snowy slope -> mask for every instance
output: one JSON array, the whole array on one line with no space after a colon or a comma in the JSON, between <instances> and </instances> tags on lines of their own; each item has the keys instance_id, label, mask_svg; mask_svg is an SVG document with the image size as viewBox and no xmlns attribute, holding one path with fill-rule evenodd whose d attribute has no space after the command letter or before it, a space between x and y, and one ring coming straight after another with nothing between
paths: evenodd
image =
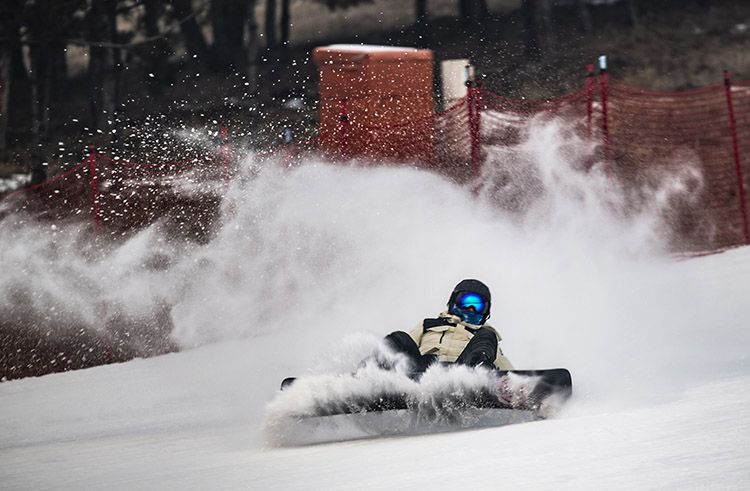
<instances>
[{"instance_id":1,"label":"snowy slope","mask_svg":"<svg viewBox=\"0 0 750 491\"><path fill-rule=\"evenodd\" d=\"M513 174L534 192L518 211L503 212L494 203L506 202L491 185L478 196L435 175L408 168L337 167L313 162L283 173L272 166L246 162L247 179L239 179L231 188L222 227L211 242L200 246L166 243L156 227L145 231L103 257L82 256L77 250L78 232L0 225L0 310L14 309L9 291L28 287L39 306L95 325L99 316L124 310L135 319L157 305L169 305L174 340L186 349L178 354L0 384L0 489L162 488L183 489L324 489L456 487L546 489L747 489L750 484L750 357L750 247L696 259L676 260L663 253L662 221L675 194L686 192L679 175L668 175L637 213L624 213L623 195L604 174L577 172L581 143L563 137L554 124L535 130L533 142L497 158L525 164ZM503 349L518 368L568 367L574 375L575 395L558 419L493 429L277 449L266 441L263 426L266 407L284 376L314 373L349 373L384 333L407 328L442 309L452 286L463 277L480 277L493 288L493 322L503 335ZM168 266L156 270L142 267L155 257Z\"/></svg>"},{"instance_id":2,"label":"snowy slope","mask_svg":"<svg viewBox=\"0 0 750 491\"><path fill-rule=\"evenodd\" d=\"M648 367L650 379L641 381L646 386L665 388L660 394L634 398L647 390L608 388L608 400L585 392L597 373L579 373L580 391L559 419L501 428L429 436L383 439L284 449L263 446L260 430L264 403L271 398L286 367L264 367L265 358L253 356L277 348L274 338L219 343L174 355L1 384L0 397L3 409L0 478L4 489L112 487L119 488L175 488L330 489L420 487L427 481L440 489L474 485L486 489L501 487L546 488L669 489L745 489L750 483L750 390L750 364L744 352L750 336L744 322L706 327L703 341L720 336L743 347L721 360L697 351L692 353L698 368L684 377L667 364ZM750 267L750 248L674 264L684 276L724 284L728 290L746 288ZM735 298L736 305L747 319L750 308L743 298ZM426 457L442 456L441 465L421 465ZM715 376L709 381L698 372L712 368Z\"/></svg>"}]
</instances>

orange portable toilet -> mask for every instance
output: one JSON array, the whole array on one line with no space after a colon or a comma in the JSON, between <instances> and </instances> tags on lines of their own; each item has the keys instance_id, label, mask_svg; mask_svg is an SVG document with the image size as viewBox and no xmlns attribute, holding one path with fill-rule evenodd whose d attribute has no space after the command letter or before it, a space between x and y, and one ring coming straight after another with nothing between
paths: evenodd
<instances>
[{"instance_id":1,"label":"orange portable toilet","mask_svg":"<svg viewBox=\"0 0 750 491\"><path fill-rule=\"evenodd\" d=\"M323 152L344 157L364 157L397 161L416 161L429 162L433 156L433 131L434 113L433 90L433 55L431 51L411 48L361 45L330 45L313 50L313 60L320 72L320 123L318 141Z\"/></svg>"}]
</instances>

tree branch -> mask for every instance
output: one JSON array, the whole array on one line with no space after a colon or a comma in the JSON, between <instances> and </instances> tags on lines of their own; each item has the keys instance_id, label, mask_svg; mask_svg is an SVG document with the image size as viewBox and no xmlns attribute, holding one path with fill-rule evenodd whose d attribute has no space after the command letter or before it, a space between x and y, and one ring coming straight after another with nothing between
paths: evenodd
<instances>
[{"instance_id":1,"label":"tree branch","mask_svg":"<svg viewBox=\"0 0 750 491\"><path fill-rule=\"evenodd\" d=\"M74 45L92 47L106 48L129 49L142 45L151 43L175 34L175 32L165 32L165 33L155 36L148 37L128 43L121 43L105 42L91 41L79 39L72 39L66 40L66 43ZM178 26L197 16L199 12L194 12L177 21Z\"/></svg>"}]
</instances>

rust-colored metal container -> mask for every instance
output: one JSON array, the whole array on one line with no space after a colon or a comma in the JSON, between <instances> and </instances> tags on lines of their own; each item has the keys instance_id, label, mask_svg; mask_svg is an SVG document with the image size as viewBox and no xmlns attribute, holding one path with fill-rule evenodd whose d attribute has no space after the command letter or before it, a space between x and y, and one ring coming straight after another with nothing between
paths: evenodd
<instances>
[{"instance_id":1,"label":"rust-colored metal container","mask_svg":"<svg viewBox=\"0 0 750 491\"><path fill-rule=\"evenodd\" d=\"M319 145L324 152L343 157L358 157L405 162L429 162L433 156L434 101L433 96L433 55L431 51L411 48L358 45L330 45L313 50L313 60L320 72L320 123L318 139Z\"/></svg>"}]
</instances>

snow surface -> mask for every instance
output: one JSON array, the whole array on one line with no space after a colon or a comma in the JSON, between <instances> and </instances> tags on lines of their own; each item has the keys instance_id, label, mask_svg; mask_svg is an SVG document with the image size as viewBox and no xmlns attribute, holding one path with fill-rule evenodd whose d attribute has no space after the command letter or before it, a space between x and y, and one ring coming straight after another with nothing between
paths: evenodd
<instances>
[{"instance_id":1,"label":"snow surface","mask_svg":"<svg viewBox=\"0 0 750 491\"><path fill-rule=\"evenodd\" d=\"M31 180L31 174L14 174L7 178L0 179L0 193L9 192L17 189L28 184Z\"/></svg>"},{"instance_id":2,"label":"snow surface","mask_svg":"<svg viewBox=\"0 0 750 491\"><path fill-rule=\"evenodd\" d=\"M365 53L394 52L406 52L417 51L417 49L412 47L387 46L381 45L350 44L334 44L323 47L326 49L332 51L360 52Z\"/></svg>"},{"instance_id":3,"label":"snow surface","mask_svg":"<svg viewBox=\"0 0 750 491\"><path fill-rule=\"evenodd\" d=\"M531 138L514 150L490 149L495 168L503 165L528 193L518 202L519 189L485 186L478 195L441 177L406 167L333 166L313 161L286 171L248 156L244 176L231 186L220 231L209 244L189 246L165 242L155 226L101 257L82 256L75 247L82 237L74 230L0 224L0 309L13 309L13 289L34 291L29 309L53 305L56 313L92 323L111 310L125 309L135 320L157 304L170 306L174 340L186 349L178 354L0 384L0 489L356 489L429 488L616 489L747 489L750 485L750 301L750 247L681 261L664 254L663 222L675 195L686 191L685 174L668 174L640 208L625 207L625 194L598 167L586 174L576 165L591 149L567 133L563 124L547 122L530 130ZM517 368L568 367L573 374L574 396L556 419L497 428L425 436L353 441L305 447L276 448L263 431L268 409L283 376L350 372L386 332L407 328L442 309L452 286L463 277L480 277L493 288L493 322L503 334L503 349ZM154 256L167 258L159 269L142 268ZM494 206L510 199L520 204L512 213ZM484 183L508 182L488 171Z\"/></svg>"}]
</instances>

